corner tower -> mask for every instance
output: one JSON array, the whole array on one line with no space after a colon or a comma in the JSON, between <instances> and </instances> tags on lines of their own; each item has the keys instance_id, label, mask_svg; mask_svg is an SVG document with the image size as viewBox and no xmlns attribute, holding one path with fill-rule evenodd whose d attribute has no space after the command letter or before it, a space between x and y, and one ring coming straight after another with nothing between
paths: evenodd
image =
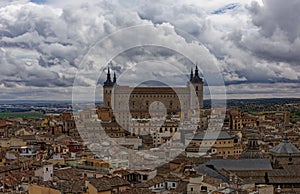
<instances>
[{"instance_id":1,"label":"corner tower","mask_svg":"<svg viewBox=\"0 0 300 194\"><path fill-rule=\"evenodd\" d=\"M108 68L107 76L106 80L103 85L103 94L104 106L109 107L111 107L111 97L113 88L116 83L116 76L114 72L114 77L112 82L110 72L109 66Z\"/></svg>"},{"instance_id":2,"label":"corner tower","mask_svg":"<svg viewBox=\"0 0 300 194\"><path fill-rule=\"evenodd\" d=\"M191 72L190 79L190 83L193 85L196 95L198 99L198 104L200 109L204 108L203 107L203 80L199 75L199 71L197 65L196 66L195 72L194 75L192 70Z\"/></svg>"}]
</instances>

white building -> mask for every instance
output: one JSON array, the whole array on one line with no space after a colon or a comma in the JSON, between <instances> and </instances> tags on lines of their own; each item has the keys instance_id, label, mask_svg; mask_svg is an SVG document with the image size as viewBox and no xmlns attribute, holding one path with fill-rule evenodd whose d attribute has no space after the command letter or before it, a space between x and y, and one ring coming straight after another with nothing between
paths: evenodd
<instances>
[{"instance_id":1,"label":"white building","mask_svg":"<svg viewBox=\"0 0 300 194\"><path fill-rule=\"evenodd\" d=\"M52 181L53 179L53 164L49 163L46 163L44 164L39 168L35 170L34 175L38 177L42 177L43 179L43 181Z\"/></svg>"}]
</instances>

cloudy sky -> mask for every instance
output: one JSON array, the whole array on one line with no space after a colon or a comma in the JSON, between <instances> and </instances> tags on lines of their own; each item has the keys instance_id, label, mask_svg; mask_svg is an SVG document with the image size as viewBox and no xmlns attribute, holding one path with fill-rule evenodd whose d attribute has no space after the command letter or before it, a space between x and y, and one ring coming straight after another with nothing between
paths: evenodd
<instances>
[{"instance_id":1,"label":"cloudy sky","mask_svg":"<svg viewBox=\"0 0 300 194\"><path fill-rule=\"evenodd\" d=\"M152 79L167 78L168 83L173 81L175 85L180 85L183 75L187 76L191 65L189 60L199 63L199 67L202 73L211 66L212 61L219 71L218 73L225 81L227 98L296 97L300 97L300 70L299 66L300 56L300 1L296 0L283 1L279 0L128 0L63 0L1 0L0 8L0 99L38 99L71 100L75 76L76 86L85 87L93 87L97 82L102 83L105 78L104 71L109 60L113 59L112 67L125 81L140 82L136 80L152 71ZM178 63L184 63L187 68L177 67ZM138 66L142 71L134 71ZM121 52L112 55L116 50ZM101 91L97 96L101 99ZM140 46L136 48L135 44Z\"/></svg>"}]
</instances>

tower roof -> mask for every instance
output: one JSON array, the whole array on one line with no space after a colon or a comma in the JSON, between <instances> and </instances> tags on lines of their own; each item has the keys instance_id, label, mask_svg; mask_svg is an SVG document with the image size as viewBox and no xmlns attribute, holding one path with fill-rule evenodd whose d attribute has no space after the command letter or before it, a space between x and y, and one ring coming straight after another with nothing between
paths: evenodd
<instances>
[{"instance_id":1,"label":"tower roof","mask_svg":"<svg viewBox=\"0 0 300 194\"><path fill-rule=\"evenodd\" d=\"M193 83L202 83L203 82L202 78L199 77L199 71L197 66L196 64L196 69L195 70L194 77L191 72L191 77L190 82Z\"/></svg>"},{"instance_id":2,"label":"tower roof","mask_svg":"<svg viewBox=\"0 0 300 194\"><path fill-rule=\"evenodd\" d=\"M110 68L108 67L107 77L106 81L105 81L103 86L113 86L115 82L112 82L110 72ZM114 79L115 81L115 78Z\"/></svg>"},{"instance_id":3,"label":"tower roof","mask_svg":"<svg viewBox=\"0 0 300 194\"><path fill-rule=\"evenodd\" d=\"M300 150L294 145L291 143L287 136L286 136L281 143L270 150L271 153L288 154L300 154Z\"/></svg>"}]
</instances>

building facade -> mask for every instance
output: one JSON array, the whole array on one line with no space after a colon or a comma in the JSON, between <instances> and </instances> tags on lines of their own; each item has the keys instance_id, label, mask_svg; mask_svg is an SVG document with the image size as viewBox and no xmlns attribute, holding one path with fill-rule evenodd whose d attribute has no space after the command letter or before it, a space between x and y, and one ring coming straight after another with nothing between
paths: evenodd
<instances>
[{"instance_id":1,"label":"building facade","mask_svg":"<svg viewBox=\"0 0 300 194\"><path fill-rule=\"evenodd\" d=\"M191 71L190 79L186 85L182 87L171 87L167 86L151 87L139 87L121 86L117 84L115 72L112 81L110 71L108 68L107 78L103 86L103 103L105 107L113 109L115 119L124 126L129 124L130 118L149 118L155 116L163 116L160 114L165 113L169 115L179 115L183 118L188 119L190 116L191 110L202 109L203 107L203 81L200 77L198 67L196 67L195 72ZM103 118L107 116L99 115L99 117ZM149 109L151 110L151 114L149 113Z\"/></svg>"},{"instance_id":2,"label":"building facade","mask_svg":"<svg viewBox=\"0 0 300 194\"><path fill-rule=\"evenodd\" d=\"M234 137L230 136L227 132L223 131L218 132L214 132L206 131L207 132L202 132L195 134L190 143L186 148L186 152L208 154L215 155L219 155L225 158L238 158L242 152L242 149L240 145L234 142Z\"/></svg>"}]
</instances>

